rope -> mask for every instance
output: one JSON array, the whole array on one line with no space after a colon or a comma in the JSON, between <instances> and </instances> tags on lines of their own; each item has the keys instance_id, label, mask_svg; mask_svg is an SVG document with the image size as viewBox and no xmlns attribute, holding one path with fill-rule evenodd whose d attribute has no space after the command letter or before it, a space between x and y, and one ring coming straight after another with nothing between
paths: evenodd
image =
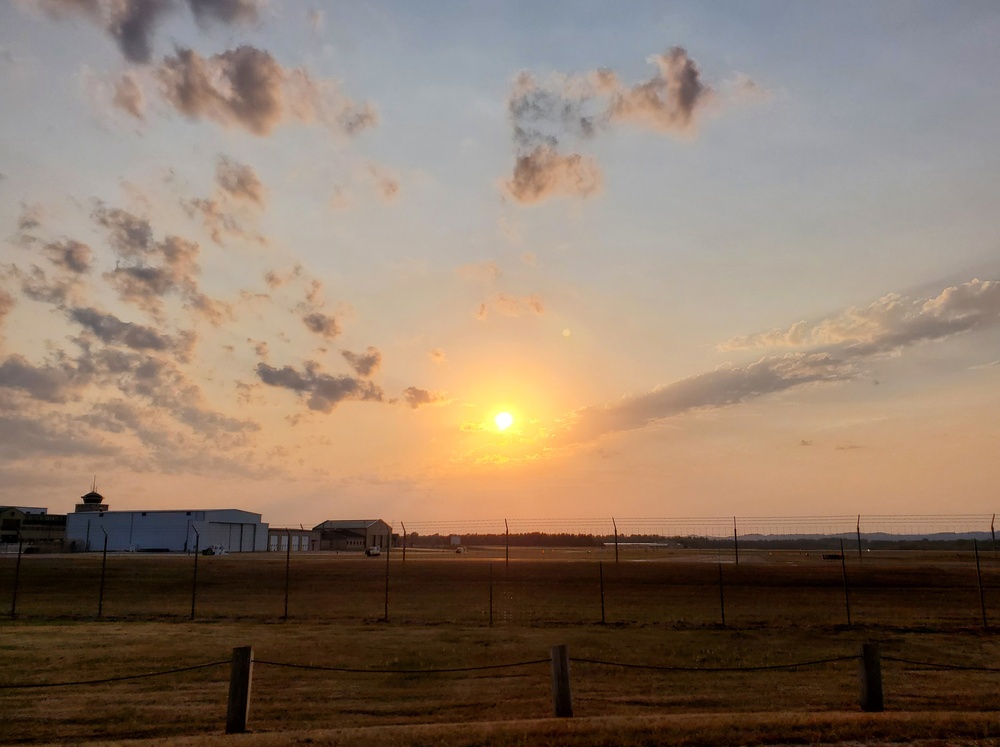
<instances>
[{"instance_id":1,"label":"rope","mask_svg":"<svg viewBox=\"0 0 1000 747\"><path fill-rule=\"evenodd\" d=\"M855 655L796 663L771 665L765 665L749 667L693 667L649 665L612 662L600 660L570 657L570 662L649 670L687 672L748 672L787 669L847 661L858 660L859 656Z\"/></svg>"},{"instance_id":2,"label":"rope","mask_svg":"<svg viewBox=\"0 0 1000 747\"><path fill-rule=\"evenodd\" d=\"M930 662L917 661L883 655L879 658L883 660L913 665L930 667L949 670L972 671L995 672L1000 672L1000 668L994 667L985 667L945 664Z\"/></svg>"},{"instance_id":3,"label":"rope","mask_svg":"<svg viewBox=\"0 0 1000 747\"><path fill-rule=\"evenodd\" d=\"M445 668L437 669L358 669L276 662L255 659L254 664L309 670L359 674L430 674L453 673L493 670L507 668L513 668L548 663L551 659L541 659L522 662L474 667Z\"/></svg>"},{"instance_id":4,"label":"rope","mask_svg":"<svg viewBox=\"0 0 1000 747\"><path fill-rule=\"evenodd\" d=\"M231 660L226 660L170 670L92 680L52 683L22 683L8 684L0 683L0 689L18 689L58 687L101 684L130 680L162 676L208 668L229 664Z\"/></svg>"}]
</instances>

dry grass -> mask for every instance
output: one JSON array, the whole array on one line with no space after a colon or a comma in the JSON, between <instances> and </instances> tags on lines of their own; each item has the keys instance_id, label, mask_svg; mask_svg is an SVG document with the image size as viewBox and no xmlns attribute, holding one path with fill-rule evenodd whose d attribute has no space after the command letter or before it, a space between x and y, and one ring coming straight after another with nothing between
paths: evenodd
<instances>
[{"instance_id":1,"label":"dry grass","mask_svg":"<svg viewBox=\"0 0 1000 747\"><path fill-rule=\"evenodd\" d=\"M198 620L189 622L191 558L121 556L114 558L104 604L109 620L95 621L97 557L25 558L19 621L0 622L0 683L95 679L229 659L233 646L253 644L257 660L366 669L413 669L477 666L547 658L550 645L566 643L572 657L684 666L757 666L855 654L861 640L880 640L884 654L922 661L948 661L970 666L999 666L1000 636L977 628L978 596L967 558L954 556L903 563L889 559L852 568L855 626L846 627L838 567L811 557L766 555L725 568L728 628L718 626L718 567L675 557L663 562L604 565L608 625L601 625L596 563L559 561L549 557L494 566L494 627L488 627L489 563L449 556L391 561L390 621L383 623L385 560L303 555L293 560L290 620L282 623L284 558L269 556L200 558ZM764 744L995 738L1000 705L995 673L953 671L884 662L887 715L852 714L858 691L854 661L789 671L718 673L655 672L575 663L572 668L576 720L552 722L548 666L446 675L340 674L256 665L250 724L257 734L230 740L250 744L357 744L370 738L401 744ZM169 676L92 686L0 691L0 743L38 743L141 738L214 745L225 719L228 666ZM10 580L10 564L0 567L0 600Z\"/></svg>"}]
</instances>

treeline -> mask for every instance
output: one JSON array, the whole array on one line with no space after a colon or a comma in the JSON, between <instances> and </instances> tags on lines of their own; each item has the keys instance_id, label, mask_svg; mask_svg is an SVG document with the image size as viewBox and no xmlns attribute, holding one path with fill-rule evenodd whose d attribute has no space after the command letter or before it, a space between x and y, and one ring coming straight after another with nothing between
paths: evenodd
<instances>
[{"instance_id":1,"label":"treeline","mask_svg":"<svg viewBox=\"0 0 1000 747\"><path fill-rule=\"evenodd\" d=\"M503 546L508 543L512 547L571 548L598 548L615 542L614 535L598 535L578 533L556 533L531 532L506 534L500 533L450 535L409 533L406 537L406 546L434 548L453 547L452 536L458 537L461 545L468 547ZM751 550L792 550L826 552L840 551L842 538L832 537L739 537L739 547ZM733 538L719 538L634 534L618 536L619 545L642 543L678 549L716 550L732 550L734 546ZM962 538L934 539L868 539L862 536L862 550L940 550L973 551L974 540ZM858 552L858 542L855 537L842 539L845 551ZM990 541L979 541L979 550L986 551L995 549Z\"/></svg>"}]
</instances>

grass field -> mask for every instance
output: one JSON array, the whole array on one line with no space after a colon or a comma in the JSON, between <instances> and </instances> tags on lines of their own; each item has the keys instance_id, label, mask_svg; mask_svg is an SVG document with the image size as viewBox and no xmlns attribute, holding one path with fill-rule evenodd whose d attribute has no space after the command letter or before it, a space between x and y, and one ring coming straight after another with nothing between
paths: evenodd
<instances>
[{"instance_id":1,"label":"grass field","mask_svg":"<svg viewBox=\"0 0 1000 747\"><path fill-rule=\"evenodd\" d=\"M722 565L727 625L722 627L717 555L633 551L617 565L604 552L605 625L601 625L600 553L521 551L505 566L501 550L468 554L408 552L405 568L398 552L389 559L389 618L384 619L386 559L308 553L291 558L288 621L283 621L285 558L279 555L200 557L195 621L190 621L193 557L121 555L109 558L102 620L96 620L100 556L33 556L22 558L17 619L0 622L0 685L98 679L229 660L233 646L254 645L256 660L367 670L475 667L547 659L550 645L567 644L572 658L689 667L752 667L855 655L861 641L878 640L886 657L973 667L1000 667L1000 636L983 628L974 562L968 554L899 554L852 559L848 570L852 625L847 626L841 563L799 553L741 553L740 565ZM857 663L846 661L812 667L756 672L668 672L578 663L571 664L575 720L552 721L548 664L450 674L350 674L255 665L249 743L353 744L367 734L399 744L656 744L667 734L675 744L766 744L913 740L917 738L984 740L1000 736L1000 672L941 669L925 665L884 661L887 714L865 716L857 711ZM109 742L134 737L213 745L225 722L228 665L167 676L96 685L34 690L0 690L0 742L9 743ZM989 556L983 563L987 605L997 604L997 563ZM0 558L0 604L11 599L14 559ZM491 573L494 625L489 626Z\"/></svg>"}]
</instances>

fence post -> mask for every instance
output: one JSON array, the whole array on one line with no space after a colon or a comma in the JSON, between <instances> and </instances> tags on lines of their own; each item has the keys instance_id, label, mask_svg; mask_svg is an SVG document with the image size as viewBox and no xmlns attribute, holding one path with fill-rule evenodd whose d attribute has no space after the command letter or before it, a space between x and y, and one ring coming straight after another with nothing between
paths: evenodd
<instances>
[{"instance_id":1,"label":"fence post","mask_svg":"<svg viewBox=\"0 0 1000 747\"><path fill-rule=\"evenodd\" d=\"M606 625L605 608L605 593L603 569L603 561L599 561L600 594L601 604L601 624Z\"/></svg>"},{"instance_id":2,"label":"fence post","mask_svg":"<svg viewBox=\"0 0 1000 747\"><path fill-rule=\"evenodd\" d=\"M406 538L407 533L404 522L400 521L403 530L402 545L402 563L405 567L406 549Z\"/></svg>"},{"instance_id":3,"label":"fence post","mask_svg":"<svg viewBox=\"0 0 1000 747\"><path fill-rule=\"evenodd\" d=\"M866 712L880 712L884 711L882 676L878 643L871 642L862 644L859 665L859 678L860 690L859 701L862 710Z\"/></svg>"},{"instance_id":4,"label":"fence post","mask_svg":"<svg viewBox=\"0 0 1000 747\"><path fill-rule=\"evenodd\" d=\"M23 545L23 539L18 529L18 552L16 562L10 615L12 619L16 619L17 614L16 610L17 606L17 601Z\"/></svg>"},{"instance_id":5,"label":"fence post","mask_svg":"<svg viewBox=\"0 0 1000 747\"><path fill-rule=\"evenodd\" d=\"M505 568L509 566L509 526L506 518L504 519L505 525Z\"/></svg>"},{"instance_id":6,"label":"fence post","mask_svg":"<svg viewBox=\"0 0 1000 747\"><path fill-rule=\"evenodd\" d=\"M721 624L724 628L726 626L725 613L725 599L724 595L723 572L721 561L718 565L718 570L719 592L720 600Z\"/></svg>"},{"instance_id":7,"label":"fence post","mask_svg":"<svg viewBox=\"0 0 1000 747\"><path fill-rule=\"evenodd\" d=\"M556 717L573 717L573 710L570 683L568 650L566 645L551 646L550 654L551 658L552 692L554 711Z\"/></svg>"},{"instance_id":8,"label":"fence post","mask_svg":"<svg viewBox=\"0 0 1000 747\"><path fill-rule=\"evenodd\" d=\"M489 568L489 627L493 627L493 563L490 561Z\"/></svg>"},{"instance_id":9,"label":"fence post","mask_svg":"<svg viewBox=\"0 0 1000 747\"><path fill-rule=\"evenodd\" d=\"M978 549L978 541L974 539L974 545L976 565L979 593L982 617L982 622L984 630L988 630L988 626L986 606L985 596Z\"/></svg>"},{"instance_id":10,"label":"fence post","mask_svg":"<svg viewBox=\"0 0 1000 747\"><path fill-rule=\"evenodd\" d=\"M282 619L287 621L288 617L289 601L290 573L291 541L290 529L286 529L286 559L284 585L284 610Z\"/></svg>"},{"instance_id":11,"label":"fence post","mask_svg":"<svg viewBox=\"0 0 1000 747\"><path fill-rule=\"evenodd\" d=\"M108 544L108 536L106 531L102 525L101 528L104 533L104 538L102 556L101 574L99 592L98 618L101 618L103 613L103 602L105 585L106 569L107 548Z\"/></svg>"},{"instance_id":12,"label":"fence post","mask_svg":"<svg viewBox=\"0 0 1000 747\"><path fill-rule=\"evenodd\" d=\"M859 564L863 564L862 542L860 528L860 521L861 515L859 514L857 518L856 530L858 547Z\"/></svg>"},{"instance_id":13,"label":"fence post","mask_svg":"<svg viewBox=\"0 0 1000 747\"><path fill-rule=\"evenodd\" d=\"M734 534L733 532L734 540L735 563L738 567L739 561L738 531L737 522L737 517L734 515L733 520Z\"/></svg>"},{"instance_id":14,"label":"fence post","mask_svg":"<svg viewBox=\"0 0 1000 747\"><path fill-rule=\"evenodd\" d=\"M851 617L849 593L848 577L847 573L843 539L840 539L843 583L845 598L845 604L848 626L852 626Z\"/></svg>"},{"instance_id":15,"label":"fence post","mask_svg":"<svg viewBox=\"0 0 1000 747\"><path fill-rule=\"evenodd\" d=\"M190 619L195 620L196 597L197 589L198 561L200 553L200 533L192 525L191 529L195 532L196 536L192 582L191 603Z\"/></svg>"},{"instance_id":16,"label":"fence post","mask_svg":"<svg viewBox=\"0 0 1000 747\"><path fill-rule=\"evenodd\" d=\"M618 534L616 522L613 516L612 518L614 533L615 559L616 565L619 561L619 553Z\"/></svg>"},{"instance_id":17,"label":"fence post","mask_svg":"<svg viewBox=\"0 0 1000 747\"><path fill-rule=\"evenodd\" d=\"M226 734L245 733L247 724L249 711L253 663L253 646L234 647L232 657L230 686L227 711Z\"/></svg>"},{"instance_id":18,"label":"fence post","mask_svg":"<svg viewBox=\"0 0 1000 747\"><path fill-rule=\"evenodd\" d=\"M390 567L389 565L391 549L391 536L389 541L387 542L386 551L385 578L384 612L384 622L389 622L389 599L390 577Z\"/></svg>"}]
</instances>

